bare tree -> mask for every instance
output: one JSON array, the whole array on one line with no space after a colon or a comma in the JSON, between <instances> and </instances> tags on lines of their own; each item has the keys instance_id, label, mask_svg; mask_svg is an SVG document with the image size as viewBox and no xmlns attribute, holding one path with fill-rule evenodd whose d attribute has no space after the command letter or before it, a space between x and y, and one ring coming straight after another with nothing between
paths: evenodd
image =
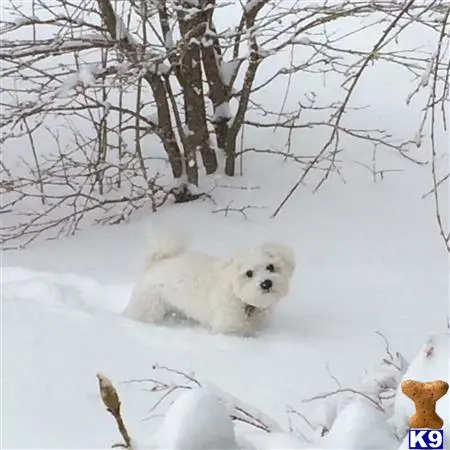
<instances>
[{"instance_id":1,"label":"bare tree","mask_svg":"<svg viewBox=\"0 0 450 450\"><path fill-rule=\"evenodd\" d=\"M236 159L250 152L275 153L300 165L299 179L273 214L274 218L312 171L321 173L319 188L332 172L339 171L339 157L345 137L370 143L374 149L386 148L419 165L431 163L440 231L449 247L449 235L440 213L438 190L449 177L439 176L435 143L429 159L415 159L410 149L418 144L418 138L398 142L387 132L377 129L360 129L346 125L344 118L355 108L350 101L367 68L379 62L401 66L417 80L417 92L429 86L431 94L426 105L421 137L428 121L436 131L438 111L443 116L448 95L448 1L354 1L305 3L299 0L249 0L229 3L212 0L52 0L32 0L27 8L19 8L14 0L9 0L8 19L1 24L1 143L5 150L2 165L2 244L21 245L42 235L47 238L75 232L82 224L94 221L116 223L127 218L133 210L149 203L154 211L171 197L180 202L200 197L196 190L202 173L208 175L222 169L229 177L236 173ZM294 111L285 108L295 76L303 74L339 77L343 84L342 96L322 105L306 86ZM244 127L277 130L286 137L285 149L238 148ZM436 36L436 52L427 54L396 47L396 39L412 25ZM289 79L281 110L273 111L255 99L280 78ZM313 128L322 129L326 138L323 146L305 154L293 152L292 141L301 139L301 131ZM376 28L383 27L370 49L360 50L346 46L346 35ZM291 55L290 62L262 81L258 76L259 68L281 54ZM329 26L356 20L360 24L349 33L331 33ZM238 14L235 26L217 26L229 9ZM374 177L384 171L375 169Z\"/></svg>"}]
</instances>

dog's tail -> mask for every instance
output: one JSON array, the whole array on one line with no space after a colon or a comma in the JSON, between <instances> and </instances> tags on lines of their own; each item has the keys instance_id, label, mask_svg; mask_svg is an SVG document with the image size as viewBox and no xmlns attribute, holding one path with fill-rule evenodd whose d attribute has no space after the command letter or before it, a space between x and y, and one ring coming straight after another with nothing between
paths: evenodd
<instances>
[{"instance_id":1,"label":"dog's tail","mask_svg":"<svg viewBox=\"0 0 450 450\"><path fill-rule=\"evenodd\" d=\"M154 236L153 241L150 246L149 252L146 259L146 268L148 268L155 263L178 255L187 250L187 240L184 236L173 233L165 233Z\"/></svg>"}]
</instances>

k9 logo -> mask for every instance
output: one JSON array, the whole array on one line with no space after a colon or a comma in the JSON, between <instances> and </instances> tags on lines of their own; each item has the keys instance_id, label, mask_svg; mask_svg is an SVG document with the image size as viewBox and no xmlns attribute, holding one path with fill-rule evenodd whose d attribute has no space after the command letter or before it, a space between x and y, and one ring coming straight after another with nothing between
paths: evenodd
<instances>
[{"instance_id":1,"label":"k9 logo","mask_svg":"<svg viewBox=\"0 0 450 450\"><path fill-rule=\"evenodd\" d=\"M408 432L409 449L443 449L444 438L444 434L442 429L435 430L417 429L410 429Z\"/></svg>"}]
</instances>

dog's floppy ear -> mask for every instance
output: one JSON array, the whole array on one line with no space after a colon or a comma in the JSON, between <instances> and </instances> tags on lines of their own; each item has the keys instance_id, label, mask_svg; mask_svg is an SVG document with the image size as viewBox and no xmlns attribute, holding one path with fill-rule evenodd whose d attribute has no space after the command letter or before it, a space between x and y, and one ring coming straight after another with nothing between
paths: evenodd
<instances>
[{"instance_id":1,"label":"dog's floppy ear","mask_svg":"<svg viewBox=\"0 0 450 450\"><path fill-rule=\"evenodd\" d=\"M239 270L240 262L239 258L240 254L232 254L217 262L217 267L221 270L233 270L231 271Z\"/></svg>"},{"instance_id":2,"label":"dog's floppy ear","mask_svg":"<svg viewBox=\"0 0 450 450\"><path fill-rule=\"evenodd\" d=\"M296 265L294 251L289 246L276 242L266 242L262 247L263 251L270 257L278 258L282 260L287 267L292 274Z\"/></svg>"}]
</instances>

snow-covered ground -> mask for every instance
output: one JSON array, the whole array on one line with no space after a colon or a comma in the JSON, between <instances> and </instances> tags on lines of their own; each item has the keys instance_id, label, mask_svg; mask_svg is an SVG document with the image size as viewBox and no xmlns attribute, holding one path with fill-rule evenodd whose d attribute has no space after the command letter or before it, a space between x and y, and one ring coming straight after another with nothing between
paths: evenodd
<instances>
[{"instance_id":1,"label":"snow-covered ground","mask_svg":"<svg viewBox=\"0 0 450 450\"><path fill-rule=\"evenodd\" d=\"M105 412L99 397L96 375L99 371L112 379L122 396L125 419L135 439L148 439L161 422L165 404L149 412L161 394L149 392L145 383L124 383L128 380L158 377L164 381L173 380L173 373L154 373L152 366L156 364L187 372L269 415L285 431L289 430L289 416L300 441L312 433L303 419L286 413L289 407L313 418L318 402L302 403L306 399L337 388L356 388L385 355L385 343L377 331L387 338L391 347L411 361L431 334L446 332L448 312L448 259L436 230L431 202L420 200L419 172L410 177L392 177L377 185L359 178L345 185L334 181L316 194L301 191L276 220L267 219L268 213L278 203L295 175L295 167L279 164L279 186L262 185L265 170L274 169L273 160L270 166L261 163L258 171L246 174L245 180L217 180L228 188L218 188L214 195L218 206L208 201L167 207L154 215L143 214L129 224L88 230L70 238L38 244L28 250L4 253L2 274L3 400L3 444L9 448L100 448L115 442L117 432L112 417ZM220 254L272 237L291 244L299 261L291 293L280 305L268 330L254 339L210 335L204 330L184 323L171 326L150 326L131 322L118 314L126 303L134 281L142 268L148 234L165 226L173 228L178 224L193 237L193 245L199 249ZM250 205L270 208L248 211L249 220L231 212L227 217L210 212L226 204L232 196L237 206ZM246 188L261 186L257 189L240 190L237 200L234 188L244 184ZM274 441L271 445L275 449L283 444ZM158 417L145 420L154 413Z\"/></svg>"}]
</instances>

